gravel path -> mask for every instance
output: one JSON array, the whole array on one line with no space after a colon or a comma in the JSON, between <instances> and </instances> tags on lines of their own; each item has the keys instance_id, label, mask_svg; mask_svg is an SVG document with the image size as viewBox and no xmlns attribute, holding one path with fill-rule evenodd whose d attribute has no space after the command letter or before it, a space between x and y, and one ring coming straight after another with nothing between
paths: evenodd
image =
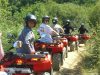
<instances>
[{"instance_id":1,"label":"gravel path","mask_svg":"<svg viewBox=\"0 0 100 75\"><path fill-rule=\"evenodd\" d=\"M81 72L82 74L80 64L81 60L82 56L81 58L81 53L85 50L84 45L80 45L78 52L77 51L69 52L68 53L68 58L65 58L64 65L62 66L61 67L60 71L56 72L54 72L54 75L82 75Z\"/></svg>"}]
</instances>

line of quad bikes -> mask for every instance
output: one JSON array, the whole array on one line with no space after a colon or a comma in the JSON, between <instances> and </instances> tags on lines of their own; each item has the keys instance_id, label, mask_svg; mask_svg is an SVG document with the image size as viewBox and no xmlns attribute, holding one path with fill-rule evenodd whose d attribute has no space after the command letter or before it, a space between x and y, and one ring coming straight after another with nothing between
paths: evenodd
<instances>
[{"instance_id":1,"label":"line of quad bikes","mask_svg":"<svg viewBox=\"0 0 100 75\"><path fill-rule=\"evenodd\" d=\"M90 36L87 34L71 35L63 34L61 35L60 36L60 42L52 43L46 43L38 41L35 41L35 44L34 44L36 52L35 54L20 54L12 52L11 51L7 52L6 53L4 57L1 61L1 63L0 68L4 67L4 71L8 73L8 75L53 75L53 71L59 71L60 67L63 65L65 58L69 57L68 56L68 52L70 51L74 51L77 50L78 52L79 44L83 43L83 44L87 43L85 42L90 39ZM68 49L69 46L69 51Z\"/></svg>"}]
</instances>

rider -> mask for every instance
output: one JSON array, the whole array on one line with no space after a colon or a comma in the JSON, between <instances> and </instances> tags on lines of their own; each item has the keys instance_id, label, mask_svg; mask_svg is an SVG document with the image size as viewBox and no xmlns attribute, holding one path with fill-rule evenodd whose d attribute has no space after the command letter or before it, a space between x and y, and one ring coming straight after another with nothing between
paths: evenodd
<instances>
[{"instance_id":1,"label":"rider","mask_svg":"<svg viewBox=\"0 0 100 75\"><path fill-rule=\"evenodd\" d=\"M62 27L58 24L57 25L58 21L58 18L56 17L55 16L52 20L53 25L52 26L53 29L60 34L63 33L64 33L64 31Z\"/></svg>"},{"instance_id":2,"label":"rider","mask_svg":"<svg viewBox=\"0 0 100 75\"><path fill-rule=\"evenodd\" d=\"M51 28L48 24L48 23L50 19L50 17L48 16L44 16L42 19L42 23L38 29L38 31L40 35L41 38L40 39L41 42L52 43L53 42L52 35L58 35L58 33Z\"/></svg>"},{"instance_id":3,"label":"rider","mask_svg":"<svg viewBox=\"0 0 100 75\"><path fill-rule=\"evenodd\" d=\"M78 31L80 34L84 34L85 33L89 31L85 28L84 23L81 23L81 25Z\"/></svg>"},{"instance_id":4,"label":"rider","mask_svg":"<svg viewBox=\"0 0 100 75\"><path fill-rule=\"evenodd\" d=\"M65 23L65 25L63 26L65 34L71 34L71 31L74 31L74 28L70 25L71 21L70 20L66 20Z\"/></svg>"},{"instance_id":5,"label":"rider","mask_svg":"<svg viewBox=\"0 0 100 75\"><path fill-rule=\"evenodd\" d=\"M34 28L36 26L37 20L35 16L36 15L30 14L29 14L23 19L25 20L25 24L23 29L21 33L18 38L19 41L22 41L22 46L18 48L17 49L17 53L21 53L30 54L34 54L35 52L34 45L33 45L35 37L33 31L32 33L32 28Z\"/></svg>"},{"instance_id":6,"label":"rider","mask_svg":"<svg viewBox=\"0 0 100 75\"><path fill-rule=\"evenodd\" d=\"M0 33L0 60L4 57L4 53L2 45L1 38L2 33ZM8 75L6 74L8 73L4 72L4 68L0 62L0 75Z\"/></svg>"},{"instance_id":7,"label":"rider","mask_svg":"<svg viewBox=\"0 0 100 75\"><path fill-rule=\"evenodd\" d=\"M1 39L2 33L0 33L0 60L4 57L4 53L2 45L2 43Z\"/></svg>"}]
</instances>

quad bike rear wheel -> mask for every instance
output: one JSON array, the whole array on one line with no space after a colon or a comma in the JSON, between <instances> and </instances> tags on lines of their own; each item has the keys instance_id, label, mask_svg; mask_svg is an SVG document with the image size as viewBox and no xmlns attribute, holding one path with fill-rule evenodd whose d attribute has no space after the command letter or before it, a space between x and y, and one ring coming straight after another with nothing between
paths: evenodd
<instances>
[{"instance_id":1,"label":"quad bike rear wheel","mask_svg":"<svg viewBox=\"0 0 100 75\"><path fill-rule=\"evenodd\" d=\"M66 46L66 59L68 56L68 46Z\"/></svg>"},{"instance_id":2,"label":"quad bike rear wheel","mask_svg":"<svg viewBox=\"0 0 100 75\"><path fill-rule=\"evenodd\" d=\"M61 54L59 53L55 53L57 54L53 54L52 61L53 59L53 68L55 71L59 71L61 64Z\"/></svg>"},{"instance_id":3,"label":"quad bike rear wheel","mask_svg":"<svg viewBox=\"0 0 100 75\"><path fill-rule=\"evenodd\" d=\"M70 42L70 51L74 51L75 49L75 42Z\"/></svg>"},{"instance_id":4,"label":"quad bike rear wheel","mask_svg":"<svg viewBox=\"0 0 100 75\"><path fill-rule=\"evenodd\" d=\"M61 54L61 64L62 66L66 57L66 48L64 46L63 51Z\"/></svg>"},{"instance_id":5,"label":"quad bike rear wheel","mask_svg":"<svg viewBox=\"0 0 100 75\"><path fill-rule=\"evenodd\" d=\"M75 43L75 50L79 51L78 50L79 42L77 40Z\"/></svg>"},{"instance_id":6,"label":"quad bike rear wheel","mask_svg":"<svg viewBox=\"0 0 100 75\"><path fill-rule=\"evenodd\" d=\"M79 38L79 44L86 44L86 40L85 40L81 38L80 40Z\"/></svg>"}]
</instances>

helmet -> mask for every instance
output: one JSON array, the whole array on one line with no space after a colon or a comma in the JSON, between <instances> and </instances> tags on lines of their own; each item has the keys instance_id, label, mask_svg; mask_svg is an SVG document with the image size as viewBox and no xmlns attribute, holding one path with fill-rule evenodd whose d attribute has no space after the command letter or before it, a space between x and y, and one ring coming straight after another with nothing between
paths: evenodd
<instances>
[{"instance_id":1,"label":"helmet","mask_svg":"<svg viewBox=\"0 0 100 75\"><path fill-rule=\"evenodd\" d=\"M42 18L42 22L43 22L46 20L44 19L48 19L49 22L50 18L49 16L45 16L43 17Z\"/></svg>"},{"instance_id":2,"label":"helmet","mask_svg":"<svg viewBox=\"0 0 100 75\"><path fill-rule=\"evenodd\" d=\"M84 27L84 23L81 23L81 27Z\"/></svg>"},{"instance_id":3,"label":"helmet","mask_svg":"<svg viewBox=\"0 0 100 75\"><path fill-rule=\"evenodd\" d=\"M55 16L52 20L53 25L54 24L57 24L58 20L57 16L56 18Z\"/></svg>"},{"instance_id":4,"label":"helmet","mask_svg":"<svg viewBox=\"0 0 100 75\"><path fill-rule=\"evenodd\" d=\"M67 21L66 19L66 24L69 25L71 21L68 19Z\"/></svg>"},{"instance_id":5,"label":"helmet","mask_svg":"<svg viewBox=\"0 0 100 75\"><path fill-rule=\"evenodd\" d=\"M36 25L37 21L36 16L32 14L30 14L26 15L26 17L24 18L27 28L28 26L28 21L32 20L34 23L36 27Z\"/></svg>"},{"instance_id":6,"label":"helmet","mask_svg":"<svg viewBox=\"0 0 100 75\"><path fill-rule=\"evenodd\" d=\"M54 20L58 21L58 18L56 17L54 17Z\"/></svg>"},{"instance_id":7,"label":"helmet","mask_svg":"<svg viewBox=\"0 0 100 75\"><path fill-rule=\"evenodd\" d=\"M32 14L28 14L24 19L26 23L30 20L34 21L35 25L37 22L36 16Z\"/></svg>"},{"instance_id":8,"label":"helmet","mask_svg":"<svg viewBox=\"0 0 100 75\"><path fill-rule=\"evenodd\" d=\"M81 23L81 25L84 25L84 23Z\"/></svg>"}]
</instances>

